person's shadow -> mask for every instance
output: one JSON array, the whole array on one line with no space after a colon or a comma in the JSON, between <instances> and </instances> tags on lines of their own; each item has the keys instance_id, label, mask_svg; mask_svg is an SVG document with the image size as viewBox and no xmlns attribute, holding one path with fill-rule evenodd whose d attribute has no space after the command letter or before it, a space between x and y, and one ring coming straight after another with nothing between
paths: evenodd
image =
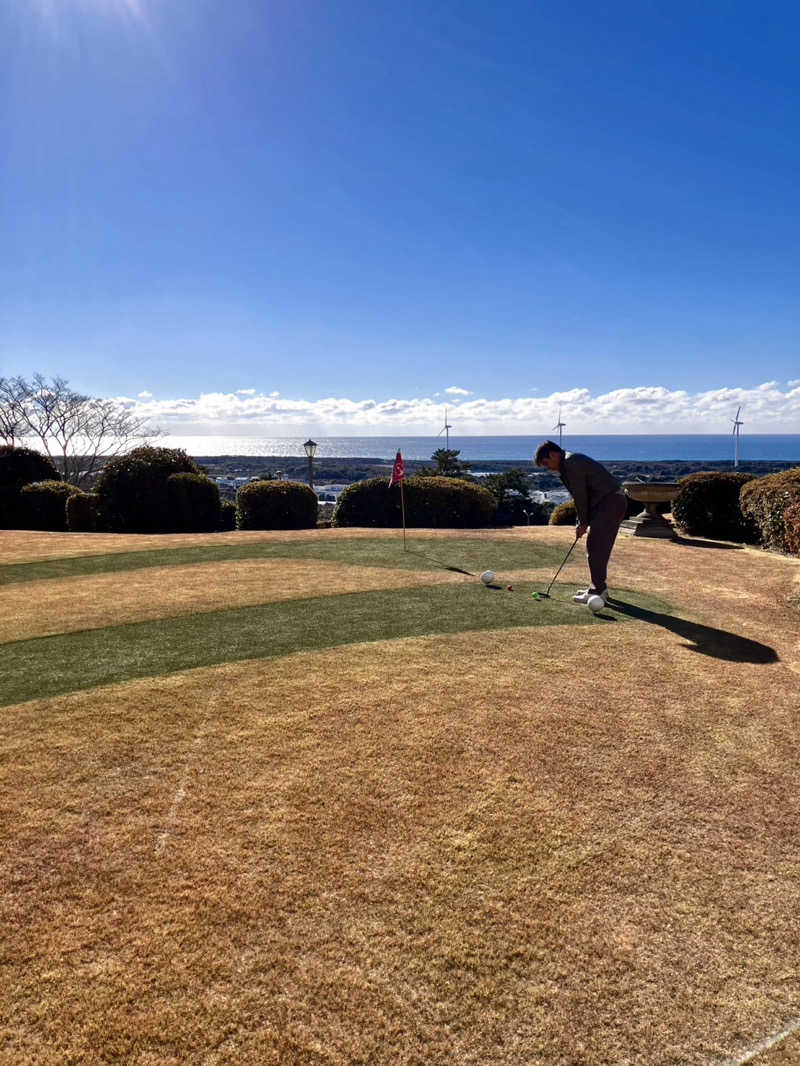
<instances>
[{"instance_id":1,"label":"person's shadow","mask_svg":"<svg viewBox=\"0 0 800 1066\"><path fill-rule=\"evenodd\" d=\"M692 538L684 535L676 535L673 540L673 543L687 546L723 550L744 550L744 544L712 540L708 539L704 540Z\"/></svg>"},{"instance_id":2,"label":"person's shadow","mask_svg":"<svg viewBox=\"0 0 800 1066\"><path fill-rule=\"evenodd\" d=\"M691 651L728 661L759 664L775 663L779 658L774 649L766 645L730 632L692 622L681 618L640 607L616 598L609 601L608 608L632 618L660 626L691 642L684 646Z\"/></svg>"}]
</instances>

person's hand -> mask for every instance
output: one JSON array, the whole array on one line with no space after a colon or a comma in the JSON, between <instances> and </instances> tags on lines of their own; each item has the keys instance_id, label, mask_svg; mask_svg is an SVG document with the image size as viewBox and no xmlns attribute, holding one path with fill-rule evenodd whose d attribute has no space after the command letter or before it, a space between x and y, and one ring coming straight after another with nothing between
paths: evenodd
<instances>
[{"instance_id":1,"label":"person's hand","mask_svg":"<svg viewBox=\"0 0 800 1066\"><path fill-rule=\"evenodd\" d=\"M576 525L576 531L575 535L577 540L583 537L587 532L589 526L582 524Z\"/></svg>"}]
</instances>

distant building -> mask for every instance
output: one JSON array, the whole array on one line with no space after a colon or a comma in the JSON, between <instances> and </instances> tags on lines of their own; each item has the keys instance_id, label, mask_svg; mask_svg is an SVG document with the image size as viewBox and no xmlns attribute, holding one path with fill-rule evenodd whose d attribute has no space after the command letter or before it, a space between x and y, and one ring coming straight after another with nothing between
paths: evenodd
<instances>
[{"instance_id":1,"label":"distant building","mask_svg":"<svg viewBox=\"0 0 800 1066\"><path fill-rule=\"evenodd\" d=\"M348 486L344 484L327 484L314 487L321 502L337 502L340 495Z\"/></svg>"},{"instance_id":2,"label":"distant building","mask_svg":"<svg viewBox=\"0 0 800 1066\"><path fill-rule=\"evenodd\" d=\"M565 490L549 490L542 494L546 501L552 502L558 505L571 499L571 494Z\"/></svg>"}]
</instances>

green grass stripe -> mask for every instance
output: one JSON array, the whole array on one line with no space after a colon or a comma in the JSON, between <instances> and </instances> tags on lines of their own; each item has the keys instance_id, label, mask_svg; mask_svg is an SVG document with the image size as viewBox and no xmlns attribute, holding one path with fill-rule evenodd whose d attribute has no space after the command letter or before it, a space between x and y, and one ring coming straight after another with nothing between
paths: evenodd
<instances>
[{"instance_id":1,"label":"green grass stripe","mask_svg":"<svg viewBox=\"0 0 800 1066\"><path fill-rule=\"evenodd\" d=\"M522 583L512 593L502 589L488 589L476 581L451 585L373 591L269 604L26 640L0 646L0 706L147 676L158 676L185 669L255 658L284 656L298 651L401 637L520 626L543 626L557 624L608 624L625 616L609 611L599 618L571 602L568 591L558 592L565 598L536 602L529 593L539 585ZM640 607L659 609L664 606L650 597L627 593L622 598Z\"/></svg>"},{"instance_id":2,"label":"green grass stripe","mask_svg":"<svg viewBox=\"0 0 800 1066\"><path fill-rule=\"evenodd\" d=\"M246 559L294 558L341 562L350 564L403 569L433 570L451 567L477 573L486 569L529 569L553 565L554 571L564 554L562 547L486 535L486 539L447 538L427 539L408 537L408 551L403 551L402 536L399 530L396 538L343 538L335 535L326 540L324 532L315 540L300 540L287 533L282 540L172 548L61 558L25 563L0 565L0 585L41 580L75 577L167 566Z\"/></svg>"}]
</instances>

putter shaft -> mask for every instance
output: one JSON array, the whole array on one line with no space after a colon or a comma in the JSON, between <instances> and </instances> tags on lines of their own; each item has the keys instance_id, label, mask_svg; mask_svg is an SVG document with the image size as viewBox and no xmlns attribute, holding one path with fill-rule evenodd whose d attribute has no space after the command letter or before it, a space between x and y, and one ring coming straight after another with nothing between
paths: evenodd
<instances>
[{"instance_id":1,"label":"putter shaft","mask_svg":"<svg viewBox=\"0 0 800 1066\"><path fill-rule=\"evenodd\" d=\"M563 560L550 583L546 591L543 595L547 597L549 596L550 590L561 570L567 561L572 551L577 543L577 537L571 545Z\"/></svg>"}]
</instances>

